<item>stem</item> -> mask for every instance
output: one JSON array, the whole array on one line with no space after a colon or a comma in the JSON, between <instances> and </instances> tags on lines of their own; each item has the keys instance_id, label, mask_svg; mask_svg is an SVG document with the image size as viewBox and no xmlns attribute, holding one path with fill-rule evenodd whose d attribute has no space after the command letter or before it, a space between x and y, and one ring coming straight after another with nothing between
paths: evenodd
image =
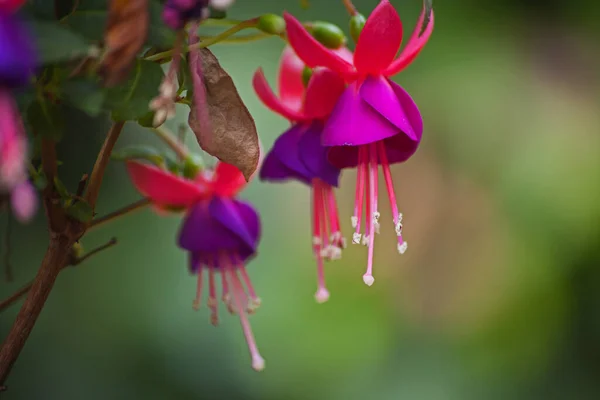
<instances>
[{"instance_id":1,"label":"stem","mask_svg":"<svg viewBox=\"0 0 600 400\"><path fill-rule=\"evenodd\" d=\"M182 53L187 53L190 49L195 48L199 49L204 48L228 38L234 34L248 28L252 28L256 26L259 19L256 18L244 21L228 29L220 34L200 42L191 46L188 46L187 49L183 49ZM151 56L145 58L145 60L150 61L156 61L173 56L174 50L169 50L164 52L158 53Z\"/></svg>"},{"instance_id":2,"label":"stem","mask_svg":"<svg viewBox=\"0 0 600 400\"><path fill-rule=\"evenodd\" d=\"M186 159L189 155L187 148L165 128L161 127L159 128L152 128L152 131L164 141L168 146L172 148L180 159Z\"/></svg>"},{"instance_id":3,"label":"stem","mask_svg":"<svg viewBox=\"0 0 600 400\"><path fill-rule=\"evenodd\" d=\"M93 210L97 200L105 171L110 159L111 154L114 147L124 126L125 122L121 121L113 124L108 133L102 148L98 155L90 177L86 200L91 206Z\"/></svg>"},{"instance_id":4,"label":"stem","mask_svg":"<svg viewBox=\"0 0 600 400\"><path fill-rule=\"evenodd\" d=\"M151 202L149 199L145 198L124 207L99 218L95 218L90 224L88 230L92 229L116 219L151 204Z\"/></svg>"},{"instance_id":5,"label":"stem","mask_svg":"<svg viewBox=\"0 0 600 400\"><path fill-rule=\"evenodd\" d=\"M25 344L46 301L53 287L59 272L67 260L71 248L74 242L74 240L64 235L51 236L50 243L39 270L34 280L28 295L17 316L16 320L2 346L0 353L0 385L4 384L13 366Z\"/></svg>"},{"instance_id":6,"label":"stem","mask_svg":"<svg viewBox=\"0 0 600 400\"><path fill-rule=\"evenodd\" d=\"M245 43L259 40L273 36L273 35L261 32L261 33L252 34L235 37L232 37L228 39L221 40L220 43L225 44L230 44ZM213 38L212 36L201 36L201 41L209 40Z\"/></svg>"},{"instance_id":7,"label":"stem","mask_svg":"<svg viewBox=\"0 0 600 400\"><path fill-rule=\"evenodd\" d=\"M354 16L358 14L358 12L357 8L353 5L352 0L342 0L343 4L345 7L350 16Z\"/></svg>"},{"instance_id":8,"label":"stem","mask_svg":"<svg viewBox=\"0 0 600 400\"><path fill-rule=\"evenodd\" d=\"M87 260L93 256L109 248L114 246L118 243L116 238L112 238L110 241L90 251L83 256L79 258L74 260L69 264L67 259L60 269L61 270L66 267L70 265L75 266L80 264ZM0 303L0 312L4 311L5 309L9 307L17 301L31 290L34 283L34 281L31 281L23 287L1 302Z\"/></svg>"}]
</instances>

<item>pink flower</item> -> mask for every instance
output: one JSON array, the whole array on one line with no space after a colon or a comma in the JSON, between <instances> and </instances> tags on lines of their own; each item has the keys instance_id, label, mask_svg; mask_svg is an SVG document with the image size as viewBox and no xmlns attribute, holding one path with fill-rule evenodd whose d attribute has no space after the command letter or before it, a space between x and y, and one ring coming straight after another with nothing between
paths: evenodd
<instances>
[{"instance_id":1,"label":"pink flower","mask_svg":"<svg viewBox=\"0 0 600 400\"><path fill-rule=\"evenodd\" d=\"M345 88L345 82L332 71L322 68L315 70L306 88L302 77L305 66L290 48L286 48L282 55L279 73L279 99L271 90L261 69L254 74L253 85L256 93L266 106L292 122L292 126L277 139L272 149L267 155L260 171L261 180L280 182L293 179L311 186L313 215L313 249L317 262L317 276L318 288L314 298L320 303L327 301L329 297L329 292L326 287L324 273L324 259L333 260L340 258L342 251L346 246L341 232L334 189L337 185L341 171L327 161L327 149L321 145L322 134L324 123ZM346 48L339 53L352 56Z\"/></svg>"},{"instance_id":2,"label":"pink flower","mask_svg":"<svg viewBox=\"0 0 600 400\"><path fill-rule=\"evenodd\" d=\"M353 243L361 243L361 217L365 207L365 228L362 240L368 247L368 264L363 279L368 286L374 283L372 272L373 264L374 234L379 231L378 190L378 166L382 167L393 216L393 221L398 239L398 249L401 254L406 251L407 244L402 237L402 215L398 211L389 164L405 161L415 153L422 137L423 123L419 110L409 94L400 86L388 79L409 65L417 56L431 35L433 28L433 16L422 34L425 12L423 12L409 41L396 59L403 35L400 17L388 0L381 0L367 21L358 39L352 64L320 44L305 30L301 23L289 14L284 14L289 41L300 58L310 67L326 67L342 76L349 84L339 99L325 125L323 133L323 145L331 147L328 157L332 164L340 168L358 167L356 190L355 210L352 222L354 228Z\"/></svg>"},{"instance_id":3,"label":"pink flower","mask_svg":"<svg viewBox=\"0 0 600 400\"><path fill-rule=\"evenodd\" d=\"M16 186L12 191L11 196L11 205L14 215L18 221L24 223L29 222L36 212L38 207L37 194L34 188L29 181L24 181Z\"/></svg>"},{"instance_id":4,"label":"pink flower","mask_svg":"<svg viewBox=\"0 0 600 400\"><path fill-rule=\"evenodd\" d=\"M219 162L212 171L203 171L193 180L183 178L154 166L134 161L128 161L127 167L132 180L137 189L160 209L184 208L187 212L178 239L179 246L189 252L189 267L191 272L197 275L197 291L193 306L198 309L202 299L204 272L207 271L209 296L207 304L211 310L211 323L218 325L218 308L216 274L221 273L222 300L231 312L239 315L252 360L252 367L256 370L263 370L265 362L258 350L248 317L261 304L247 273L245 264L256 255L261 232L260 218L256 210L248 203L237 200L235 196L248 184L241 173L235 166Z\"/></svg>"}]
</instances>

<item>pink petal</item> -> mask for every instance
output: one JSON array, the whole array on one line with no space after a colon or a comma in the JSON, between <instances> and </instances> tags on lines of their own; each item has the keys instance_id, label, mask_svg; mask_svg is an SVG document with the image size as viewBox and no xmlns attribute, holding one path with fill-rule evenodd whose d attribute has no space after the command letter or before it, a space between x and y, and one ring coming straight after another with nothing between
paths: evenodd
<instances>
[{"instance_id":1,"label":"pink petal","mask_svg":"<svg viewBox=\"0 0 600 400\"><path fill-rule=\"evenodd\" d=\"M263 69L259 68L255 73L253 77L253 88L264 105L276 113L290 120L295 121L302 120L303 116L289 107L277 98L271 89L264 75Z\"/></svg>"},{"instance_id":2,"label":"pink petal","mask_svg":"<svg viewBox=\"0 0 600 400\"><path fill-rule=\"evenodd\" d=\"M302 77L305 65L302 61L296 54L290 46L286 46L283 52L280 60L278 82L279 95L280 101L291 109L297 111L301 109L306 89Z\"/></svg>"},{"instance_id":3,"label":"pink petal","mask_svg":"<svg viewBox=\"0 0 600 400\"><path fill-rule=\"evenodd\" d=\"M383 0L379 4L368 18L364 27L359 37L354 55L354 64L358 72L362 74L379 74L392 63L401 45L403 33L401 20L394 7L390 4L388 0Z\"/></svg>"},{"instance_id":4,"label":"pink petal","mask_svg":"<svg viewBox=\"0 0 600 400\"><path fill-rule=\"evenodd\" d=\"M344 81L339 75L332 71L324 68L317 68L313 74L308 85L304 107L304 113L307 118L312 119L322 119L327 117L333 110L339 98L345 89L346 86Z\"/></svg>"},{"instance_id":5,"label":"pink petal","mask_svg":"<svg viewBox=\"0 0 600 400\"><path fill-rule=\"evenodd\" d=\"M33 186L27 181L25 181L14 188L11 194L11 204L14 214L18 221L24 223L29 221L36 213L38 206L37 194Z\"/></svg>"},{"instance_id":6,"label":"pink petal","mask_svg":"<svg viewBox=\"0 0 600 400\"><path fill-rule=\"evenodd\" d=\"M397 59L393 61L390 65L383 73L384 76L392 76L398 73L412 63L412 61L416 58L431 36L434 26L434 14L431 10L431 17L426 29L421 36L419 36L424 22L425 11L423 11L409 41L406 46L402 51Z\"/></svg>"},{"instance_id":7,"label":"pink petal","mask_svg":"<svg viewBox=\"0 0 600 400\"><path fill-rule=\"evenodd\" d=\"M210 197L212 193L211 187L201 182L195 182L178 177L168 172L151 165L129 160L127 163L127 168L133 183L138 191L143 195L147 197L153 202L163 206L180 207L189 207L200 200Z\"/></svg>"},{"instance_id":8,"label":"pink petal","mask_svg":"<svg viewBox=\"0 0 600 400\"><path fill-rule=\"evenodd\" d=\"M354 78L356 74L353 66L335 53L325 47L314 38L303 26L298 20L288 13L284 12L289 43L302 61L308 66L312 68L319 66L328 68L343 76L345 79L350 80Z\"/></svg>"},{"instance_id":9,"label":"pink petal","mask_svg":"<svg viewBox=\"0 0 600 400\"><path fill-rule=\"evenodd\" d=\"M239 169L233 165L222 162L218 162L214 170L213 180L214 190L217 195L225 197L233 197L239 193L246 185L247 183L243 175Z\"/></svg>"}]
</instances>

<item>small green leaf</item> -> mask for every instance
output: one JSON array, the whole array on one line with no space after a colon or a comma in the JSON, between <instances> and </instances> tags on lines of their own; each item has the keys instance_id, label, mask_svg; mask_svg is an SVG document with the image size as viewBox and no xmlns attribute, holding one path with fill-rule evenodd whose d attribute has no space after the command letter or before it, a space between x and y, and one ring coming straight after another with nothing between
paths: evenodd
<instances>
[{"instance_id":1,"label":"small green leaf","mask_svg":"<svg viewBox=\"0 0 600 400\"><path fill-rule=\"evenodd\" d=\"M65 186L62 182L58 177L55 177L53 181L54 181L54 186L61 198L65 199L69 199L70 194Z\"/></svg>"},{"instance_id":2,"label":"small green leaf","mask_svg":"<svg viewBox=\"0 0 600 400\"><path fill-rule=\"evenodd\" d=\"M34 21L31 25L36 37L36 43L38 51L38 56L41 64L49 64L73 59L87 54L90 47L83 36L70 30L65 26L61 26L58 22L42 21Z\"/></svg>"},{"instance_id":3,"label":"small green leaf","mask_svg":"<svg viewBox=\"0 0 600 400\"><path fill-rule=\"evenodd\" d=\"M136 63L135 69L128 80L122 84L112 88L107 89L105 107L112 112L112 118L116 121L136 120L144 116L148 113L150 101L158 95L158 88L164 77L163 69L157 64L149 61L139 60Z\"/></svg>"},{"instance_id":4,"label":"small green leaf","mask_svg":"<svg viewBox=\"0 0 600 400\"><path fill-rule=\"evenodd\" d=\"M136 146L131 146L114 151L111 156L114 160L123 161L140 159L148 161L158 166L164 166L165 162L164 157L155 149L151 147L142 145L138 145Z\"/></svg>"},{"instance_id":5,"label":"small green leaf","mask_svg":"<svg viewBox=\"0 0 600 400\"><path fill-rule=\"evenodd\" d=\"M65 99L74 107L83 111L92 117L96 117L102 112L105 98L105 93L104 91L97 82L82 78L80 79L74 79L66 82L62 88Z\"/></svg>"},{"instance_id":6,"label":"small green leaf","mask_svg":"<svg viewBox=\"0 0 600 400\"><path fill-rule=\"evenodd\" d=\"M27 120L31 128L35 133L52 139L56 141L60 140L64 131L65 123L63 111L60 107L43 99L38 98L30 105L27 111Z\"/></svg>"},{"instance_id":7,"label":"small green leaf","mask_svg":"<svg viewBox=\"0 0 600 400\"><path fill-rule=\"evenodd\" d=\"M35 187L39 190L43 190L47 187L48 183L47 177L43 171L37 172L36 170L36 173L32 176L32 180Z\"/></svg>"},{"instance_id":8,"label":"small green leaf","mask_svg":"<svg viewBox=\"0 0 600 400\"><path fill-rule=\"evenodd\" d=\"M92 220L93 216L93 210L91 206L86 202L80 200L64 208L66 213L66 214L75 219L81 222L86 223Z\"/></svg>"},{"instance_id":9,"label":"small green leaf","mask_svg":"<svg viewBox=\"0 0 600 400\"><path fill-rule=\"evenodd\" d=\"M71 28L74 31L79 33L88 39L95 41L101 41L103 37L108 16L107 1L105 0L88 0L84 1L80 1L80 4L74 12L66 18L65 24Z\"/></svg>"}]
</instances>

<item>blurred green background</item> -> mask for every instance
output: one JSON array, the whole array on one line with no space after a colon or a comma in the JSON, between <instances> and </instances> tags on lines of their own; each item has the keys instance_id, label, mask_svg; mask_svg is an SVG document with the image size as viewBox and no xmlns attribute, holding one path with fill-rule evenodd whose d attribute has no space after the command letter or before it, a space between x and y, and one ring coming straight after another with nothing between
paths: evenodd
<instances>
[{"instance_id":1,"label":"blurred green background","mask_svg":"<svg viewBox=\"0 0 600 400\"><path fill-rule=\"evenodd\" d=\"M600 142L598 21L600 2L455 0L434 2L437 23L431 40L414 64L395 78L419 104L426 126L422 147L410 161L393 169L409 252L399 257L391 224L384 224L376 242L375 285L368 287L361 281L366 262L366 247L349 245L342 260L325 266L332 299L324 305L315 304L315 264L310 251L309 190L299 184L275 185L255 181L241 196L255 203L262 215L264 233L259 255L248 270L264 304L250 320L268 368L260 374L252 370L238 319L222 312L221 327L210 326L208 309L191 310L196 282L188 273L186 255L175 246L179 217L159 217L147 209L92 232L82 242L88 250L117 236L119 245L62 274L11 375L3 399L200 399L347 400L371 398L380 400L579 399L600 399ZM253 72L261 65L273 84L283 42L275 38L244 45L220 45L212 48L234 79L256 122L264 145L268 148L289 123L266 110L255 98L250 83ZM72 112L67 139L60 146L63 179L73 189L81 174L90 170L109 123ZM32 225L14 228L11 258L16 277L13 283L0 282L0 294L5 298L34 276L47 243L42 213ZM238 1L229 16L240 19L287 10L304 20L327 19L345 28L348 20L340 1L313 1L310 10L302 10L297 0ZM120 163L110 165L97 211L102 215L138 199ZM347 171L338 198L347 238L353 203L355 172ZM420 0L392 0L403 18L407 38L419 14ZM149 132L130 123L118 146L140 142L159 143ZM19 309L16 305L0 314L0 333L5 337ZM354 1L365 15L377 4L377 0ZM392 220L387 205L383 203L382 221ZM3 238L6 215L0 216Z\"/></svg>"}]
</instances>

